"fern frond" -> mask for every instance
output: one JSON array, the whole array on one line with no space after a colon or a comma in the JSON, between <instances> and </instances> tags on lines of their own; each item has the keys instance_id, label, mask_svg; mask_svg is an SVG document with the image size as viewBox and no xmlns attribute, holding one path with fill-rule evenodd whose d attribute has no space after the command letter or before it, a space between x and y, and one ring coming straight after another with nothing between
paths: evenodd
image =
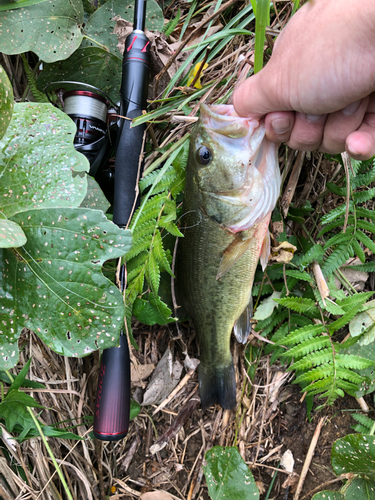
<instances>
[{"instance_id":1,"label":"fern frond","mask_svg":"<svg viewBox=\"0 0 375 500\"><path fill-rule=\"evenodd\" d=\"M358 385L365 379L360 375L353 371L346 368L338 367L336 369L336 377L337 377L343 380L347 380L352 383Z\"/></svg>"},{"instance_id":2,"label":"fern frond","mask_svg":"<svg viewBox=\"0 0 375 500\"><path fill-rule=\"evenodd\" d=\"M374 221L375 221L375 212L374 210L370 210L362 207L356 207L356 213L357 217L363 217L368 218Z\"/></svg>"},{"instance_id":3,"label":"fern frond","mask_svg":"<svg viewBox=\"0 0 375 500\"><path fill-rule=\"evenodd\" d=\"M128 260L132 259L141 253L141 252L148 251L151 245L152 241L152 235L149 235L143 238L139 238L136 243L132 246L131 250L127 253L127 258Z\"/></svg>"},{"instance_id":4,"label":"fern frond","mask_svg":"<svg viewBox=\"0 0 375 500\"><path fill-rule=\"evenodd\" d=\"M303 313L314 310L316 306L314 301L310 299L301 297L284 297L286 298L274 299L275 303L276 302L287 308L295 311L301 313Z\"/></svg>"},{"instance_id":5,"label":"fern frond","mask_svg":"<svg viewBox=\"0 0 375 500\"><path fill-rule=\"evenodd\" d=\"M137 222L137 227L147 222L151 219L157 219L163 206L164 206L168 199L168 193L164 192L151 197L147 201L146 205L142 208L142 203L141 201L141 207L137 209L137 210L132 218L132 222L130 228L133 232L134 228L134 221L137 220L137 216L140 210L142 209L142 213Z\"/></svg>"},{"instance_id":6,"label":"fern frond","mask_svg":"<svg viewBox=\"0 0 375 500\"><path fill-rule=\"evenodd\" d=\"M178 237L183 237L183 235L178 228L174 222L166 220L166 217L162 217L159 221L158 226L165 229L172 235Z\"/></svg>"},{"instance_id":7,"label":"fern frond","mask_svg":"<svg viewBox=\"0 0 375 500\"><path fill-rule=\"evenodd\" d=\"M313 367L321 365L325 363L332 362L333 360L333 352L331 348L325 348L315 352L311 353L307 356L298 361L294 362L288 369L288 371L294 370L297 371L304 371Z\"/></svg>"},{"instance_id":8,"label":"fern frond","mask_svg":"<svg viewBox=\"0 0 375 500\"><path fill-rule=\"evenodd\" d=\"M295 314L291 314L290 317L290 324L293 325L303 327L305 326L314 324L311 318L310 318L306 316Z\"/></svg>"},{"instance_id":9,"label":"fern frond","mask_svg":"<svg viewBox=\"0 0 375 500\"><path fill-rule=\"evenodd\" d=\"M341 218L335 220L332 222L328 224L318 233L317 238L319 238L323 235L328 232L330 232L336 228L341 229L345 221L345 217L339 217ZM355 215L349 215L348 220L347 219L348 224L354 224L355 220L356 220L354 216Z\"/></svg>"},{"instance_id":10,"label":"fern frond","mask_svg":"<svg viewBox=\"0 0 375 500\"><path fill-rule=\"evenodd\" d=\"M310 275L310 274L304 271L300 272L302 271L288 269L288 270L285 271L286 275L289 276L296 278L297 280L301 280L306 281L310 283L313 282L313 278Z\"/></svg>"},{"instance_id":11,"label":"fern frond","mask_svg":"<svg viewBox=\"0 0 375 500\"><path fill-rule=\"evenodd\" d=\"M303 269L313 262L315 260L319 261L324 254L324 250L321 244L315 244L309 249L303 257L300 263L300 267Z\"/></svg>"},{"instance_id":12,"label":"fern frond","mask_svg":"<svg viewBox=\"0 0 375 500\"><path fill-rule=\"evenodd\" d=\"M164 249L161 236L159 230L156 230L154 237L152 250L156 260L160 267L160 271L164 270L168 272L173 277L172 269L171 271L170 263L167 257L166 251Z\"/></svg>"},{"instance_id":13,"label":"fern frond","mask_svg":"<svg viewBox=\"0 0 375 500\"><path fill-rule=\"evenodd\" d=\"M150 252L145 274L147 281L149 284L153 293L157 295L158 291L160 282L160 270L159 265L154 254L154 252Z\"/></svg>"},{"instance_id":14,"label":"fern frond","mask_svg":"<svg viewBox=\"0 0 375 500\"><path fill-rule=\"evenodd\" d=\"M289 358L305 356L306 355L324 348L331 346L329 337L323 336L319 336L305 341L297 345L286 352L284 352L281 356Z\"/></svg>"},{"instance_id":15,"label":"fern frond","mask_svg":"<svg viewBox=\"0 0 375 500\"><path fill-rule=\"evenodd\" d=\"M330 392L330 390L334 389L334 385L333 376L322 379L320 379L317 381L312 383L306 387L304 387L304 390L312 395L318 394L323 392L326 391Z\"/></svg>"},{"instance_id":16,"label":"fern frond","mask_svg":"<svg viewBox=\"0 0 375 500\"><path fill-rule=\"evenodd\" d=\"M365 263L366 257L364 252L358 241L355 239L352 240L352 245L355 252L355 253L358 257L362 263Z\"/></svg>"},{"instance_id":17,"label":"fern frond","mask_svg":"<svg viewBox=\"0 0 375 500\"><path fill-rule=\"evenodd\" d=\"M311 324L311 325L306 326L293 331L285 338L276 342L279 345L283 345L287 346L291 345L295 345L318 335L325 331L326 327L323 325L315 325Z\"/></svg>"},{"instance_id":18,"label":"fern frond","mask_svg":"<svg viewBox=\"0 0 375 500\"><path fill-rule=\"evenodd\" d=\"M133 234L133 244L135 244L136 245L138 240L142 240L147 237L153 234L155 229L156 221L155 219L152 219L148 221L136 226L132 234Z\"/></svg>"},{"instance_id":19,"label":"fern frond","mask_svg":"<svg viewBox=\"0 0 375 500\"><path fill-rule=\"evenodd\" d=\"M363 307L360 305L353 307L342 316L335 321L329 324L328 327L330 334L332 334L348 324L361 309Z\"/></svg>"},{"instance_id":20,"label":"fern frond","mask_svg":"<svg viewBox=\"0 0 375 500\"><path fill-rule=\"evenodd\" d=\"M331 190L330 191L338 196L345 197L346 195L346 187L341 187L331 182L327 182L326 185L327 189Z\"/></svg>"},{"instance_id":21,"label":"fern frond","mask_svg":"<svg viewBox=\"0 0 375 500\"><path fill-rule=\"evenodd\" d=\"M344 243L337 246L330 256L326 259L322 266L322 271L325 276L329 276L331 274L337 269L351 257L353 257L354 253L353 249L351 245L346 243Z\"/></svg>"},{"instance_id":22,"label":"fern frond","mask_svg":"<svg viewBox=\"0 0 375 500\"><path fill-rule=\"evenodd\" d=\"M275 309L272 315L264 320L259 321L256 326L255 329L256 332L262 331L262 336L268 336L272 332L274 328L287 318L289 314L289 311L285 309L280 312L276 309Z\"/></svg>"},{"instance_id":23,"label":"fern frond","mask_svg":"<svg viewBox=\"0 0 375 500\"><path fill-rule=\"evenodd\" d=\"M292 383L298 383L302 384L311 382L329 377L332 377L333 371L333 365L325 365L312 369L307 372L300 374Z\"/></svg>"},{"instance_id":24,"label":"fern frond","mask_svg":"<svg viewBox=\"0 0 375 500\"><path fill-rule=\"evenodd\" d=\"M163 28L163 32L164 32L166 37L168 38L174 31L178 24L180 20L181 12L180 13L180 8L179 6L178 11L176 16L173 20L172 18L168 23L167 22Z\"/></svg>"},{"instance_id":25,"label":"fern frond","mask_svg":"<svg viewBox=\"0 0 375 500\"><path fill-rule=\"evenodd\" d=\"M276 343L275 344L279 342L287 336L289 332L289 327L288 323L284 323L279 327L271 338L272 342Z\"/></svg>"},{"instance_id":26,"label":"fern frond","mask_svg":"<svg viewBox=\"0 0 375 500\"><path fill-rule=\"evenodd\" d=\"M362 191L353 193L353 198L355 203L362 203L373 200L375 196L375 188L372 188L366 191Z\"/></svg>"},{"instance_id":27,"label":"fern frond","mask_svg":"<svg viewBox=\"0 0 375 500\"><path fill-rule=\"evenodd\" d=\"M345 299L338 300L338 304L346 311L350 311L352 307L359 305L365 305L368 300L374 295L375 291L371 291L369 292L365 292L357 293L348 297L343 298ZM349 268L354 267L353 265Z\"/></svg>"},{"instance_id":28,"label":"fern frond","mask_svg":"<svg viewBox=\"0 0 375 500\"><path fill-rule=\"evenodd\" d=\"M368 417L368 416L361 414L355 413L351 415L356 421L360 423L363 428L366 430L362 431L356 431L358 432L368 433L371 429L375 422L375 421ZM356 430L355 427L351 427L353 428Z\"/></svg>"},{"instance_id":29,"label":"fern frond","mask_svg":"<svg viewBox=\"0 0 375 500\"><path fill-rule=\"evenodd\" d=\"M371 252L375 253L375 243L365 234L360 230L358 228L355 234L356 238L360 241L366 246L368 247L368 248Z\"/></svg>"},{"instance_id":30,"label":"fern frond","mask_svg":"<svg viewBox=\"0 0 375 500\"><path fill-rule=\"evenodd\" d=\"M364 220L362 219L358 219L356 224L358 228L364 229L374 234L375 234L375 224Z\"/></svg>"},{"instance_id":31,"label":"fern frond","mask_svg":"<svg viewBox=\"0 0 375 500\"><path fill-rule=\"evenodd\" d=\"M351 369L359 370L375 366L375 361L357 356L353 355L345 354L337 354L335 357L336 366Z\"/></svg>"},{"instance_id":32,"label":"fern frond","mask_svg":"<svg viewBox=\"0 0 375 500\"><path fill-rule=\"evenodd\" d=\"M346 205L340 205L323 216L320 221L322 225L327 224L344 215L345 215L346 211ZM354 205L352 200L349 203L349 212L353 213L354 209Z\"/></svg>"},{"instance_id":33,"label":"fern frond","mask_svg":"<svg viewBox=\"0 0 375 500\"><path fill-rule=\"evenodd\" d=\"M375 272L375 261L371 261L373 262L369 262L362 265L356 265L350 266L350 269L359 271L368 272Z\"/></svg>"},{"instance_id":34,"label":"fern frond","mask_svg":"<svg viewBox=\"0 0 375 500\"><path fill-rule=\"evenodd\" d=\"M37 88L35 76L34 76L33 72L30 67L26 57L25 54L21 53L21 57L25 72L30 89L31 92L33 96L38 103L48 103L49 101L45 93L42 92Z\"/></svg>"},{"instance_id":35,"label":"fern frond","mask_svg":"<svg viewBox=\"0 0 375 500\"><path fill-rule=\"evenodd\" d=\"M326 250L331 247L335 245L351 242L355 228L352 226L348 226L347 229L346 233L341 233L336 235L332 237L325 243L324 248Z\"/></svg>"},{"instance_id":36,"label":"fern frond","mask_svg":"<svg viewBox=\"0 0 375 500\"><path fill-rule=\"evenodd\" d=\"M355 384L346 380L341 379L337 379L336 383L338 387L339 387L344 390L348 393L352 395L353 395L358 391L359 385L360 384ZM362 381L364 380L362 376Z\"/></svg>"}]
</instances>

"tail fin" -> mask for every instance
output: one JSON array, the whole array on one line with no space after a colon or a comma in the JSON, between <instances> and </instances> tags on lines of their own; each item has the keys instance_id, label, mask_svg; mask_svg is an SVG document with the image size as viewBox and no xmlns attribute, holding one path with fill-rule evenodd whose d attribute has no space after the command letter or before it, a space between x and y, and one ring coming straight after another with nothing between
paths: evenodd
<instances>
[{"instance_id":1,"label":"tail fin","mask_svg":"<svg viewBox=\"0 0 375 500\"><path fill-rule=\"evenodd\" d=\"M202 410L204 411L215 403L218 402L223 409L234 409L236 402L236 381L233 360L228 366L206 366L200 363L198 368L199 382L199 388Z\"/></svg>"}]
</instances>

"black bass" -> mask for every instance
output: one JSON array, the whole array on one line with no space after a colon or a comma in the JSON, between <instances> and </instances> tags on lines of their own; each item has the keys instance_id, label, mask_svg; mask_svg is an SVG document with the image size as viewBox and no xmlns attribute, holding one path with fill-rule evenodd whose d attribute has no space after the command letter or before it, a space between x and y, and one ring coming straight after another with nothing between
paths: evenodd
<instances>
[{"instance_id":1,"label":"black bass","mask_svg":"<svg viewBox=\"0 0 375 500\"><path fill-rule=\"evenodd\" d=\"M271 214L279 195L281 182L277 154L277 146L266 139L264 123L253 118L240 118L231 105L201 106L199 120L191 133L188 165L187 165L183 215L184 238L179 239L177 261L177 298L179 303L183 304L193 321L200 345L199 385L202 407L206 409L217 401L225 409L234 409L236 402L236 386L235 373L230 348L231 332L234 326L237 339L245 342L250 331L249 310L253 280L259 257L264 268L267 263L270 250L268 227Z\"/></svg>"}]
</instances>

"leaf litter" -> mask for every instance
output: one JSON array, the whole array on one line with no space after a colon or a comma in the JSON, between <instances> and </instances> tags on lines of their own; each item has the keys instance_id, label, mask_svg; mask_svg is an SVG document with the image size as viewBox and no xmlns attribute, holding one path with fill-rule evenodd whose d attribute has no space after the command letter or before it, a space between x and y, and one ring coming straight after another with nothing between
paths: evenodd
<instances>
[{"instance_id":1,"label":"leaf litter","mask_svg":"<svg viewBox=\"0 0 375 500\"><path fill-rule=\"evenodd\" d=\"M251 469L259 490L267 491L276 471L277 475L271 497L277 500L285 498L286 487L296 488L295 480L283 485L290 476L278 465L286 450L290 448L295 460L294 472L300 473L316 424L306 421L306 408L296 387L290 385L290 377L279 363L271 364L269 355L260 354L250 359L244 357L244 348L232 341L232 351L237 373L237 412L226 412L216 405L203 414L200 408L196 365L182 368L186 354L193 359L199 355L194 333L189 323L164 326L146 326L134 321L133 334L140 350L132 352L132 363L135 374L132 390L143 394L147 385L152 391L153 402L143 408L131 423L127 437L116 443L100 443L91 438L93 409L98 377L99 351L84 358L63 358L51 350L32 332L25 329L20 339L20 367L32 358L28 378L45 385L46 389L34 388L23 389L41 405L39 418L44 424L74 431L83 439L79 441L49 437L49 443L67 478L74 499L94 498L161 500L178 499L208 499L207 487L202 471L206 452L214 446L237 446L243 461ZM172 128L154 129L154 141L157 148L180 140L195 116L200 102L214 102L225 97L236 81L230 75L245 78L253 63L253 38L239 34L232 42L223 45L219 53L211 59L202 79L203 91L187 108L172 106L162 118L180 116L182 120ZM37 437L20 443L4 434L0 460L0 472L7 482L1 485L9 498L58 499L60 486L42 443ZM198 42L203 38L201 20L221 6L221 2L201 2L202 12L193 16L181 40L179 34L192 3L164 2L164 14L167 20L174 18L180 5L183 16L169 39L156 35L155 50L163 66L168 65L166 80L153 88L159 97L191 51L181 50ZM316 152L304 156L301 170L301 158L296 152L280 148L280 167L285 178L296 168L301 171L301 184L309 185L309 192L299 186L294 186L294 201L299 202L303 196L314 204L326 188L326 184L336 173L338 166ZM330 450L333 439L349 432L350 418L343 410L357 408L356 400L347 397L332 408L324 410L331 418L323 429L311 469L314 475L308 475L304 487L304 495L320 484L334 477L330 469ZM277 3L277 12L269 33L273 36L281 32L292 11L292 2ZM146 380L151 374L157 379L157 367L167 366L163 393L156 389L156 383ZM263 342L257 336L251 337L250 348L261 353ZM231 2L236 14L247 6L244 1ZM210 36L221 29L217 17L206 36ZM160 154L156 151L146 161L146 168ZM193 92L189 87L182 85L180 90L188 96ZM331 197L327 211L333 208L337 200ZM165 436L163 447L151 448ZM19 468L11 468L5 457L10 458ZM167 398L174 389L178 389L172 398ZM183 57L176 55L178 49Z\"/></svg>"}]
</instances>

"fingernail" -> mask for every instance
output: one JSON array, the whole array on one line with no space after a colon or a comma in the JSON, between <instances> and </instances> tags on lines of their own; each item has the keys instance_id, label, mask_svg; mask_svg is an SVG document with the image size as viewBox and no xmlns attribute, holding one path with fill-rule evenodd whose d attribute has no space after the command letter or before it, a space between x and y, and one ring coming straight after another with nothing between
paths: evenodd
<instances>
[{"instance_id":1,"label":"fingernail","mask_svg":"<svg viewBox=\"0 0 375 500\"><path fill-rule=\"evenodd\" d=\"M319 121L324 116L320 114L305 114L307 121L315 123Z\"/></svg>"},{"instance_id":2,"label":"fingernail","mask_svg":"<svg viewBox=\"0 0 375 500\"><path fill-rule=\"evenodd\" d=\"M287 132L291 129L292 124L290 119L286 118L276 118L271 122L271 126L274 132L279 135L283 134Z\"/></svg>"},{"instance_id":3,"label":"fingernail","mask_svg":"<svg viewBox=\"0 0 375 500\"><path fill-rule=\"evenodd\" d=\"M342 109L342 113L345 115L349 116L355 113L358 109L360 105L361 101L362 100L358 100L348 105L344 108Z\"/></svg>"}]
</instances>

